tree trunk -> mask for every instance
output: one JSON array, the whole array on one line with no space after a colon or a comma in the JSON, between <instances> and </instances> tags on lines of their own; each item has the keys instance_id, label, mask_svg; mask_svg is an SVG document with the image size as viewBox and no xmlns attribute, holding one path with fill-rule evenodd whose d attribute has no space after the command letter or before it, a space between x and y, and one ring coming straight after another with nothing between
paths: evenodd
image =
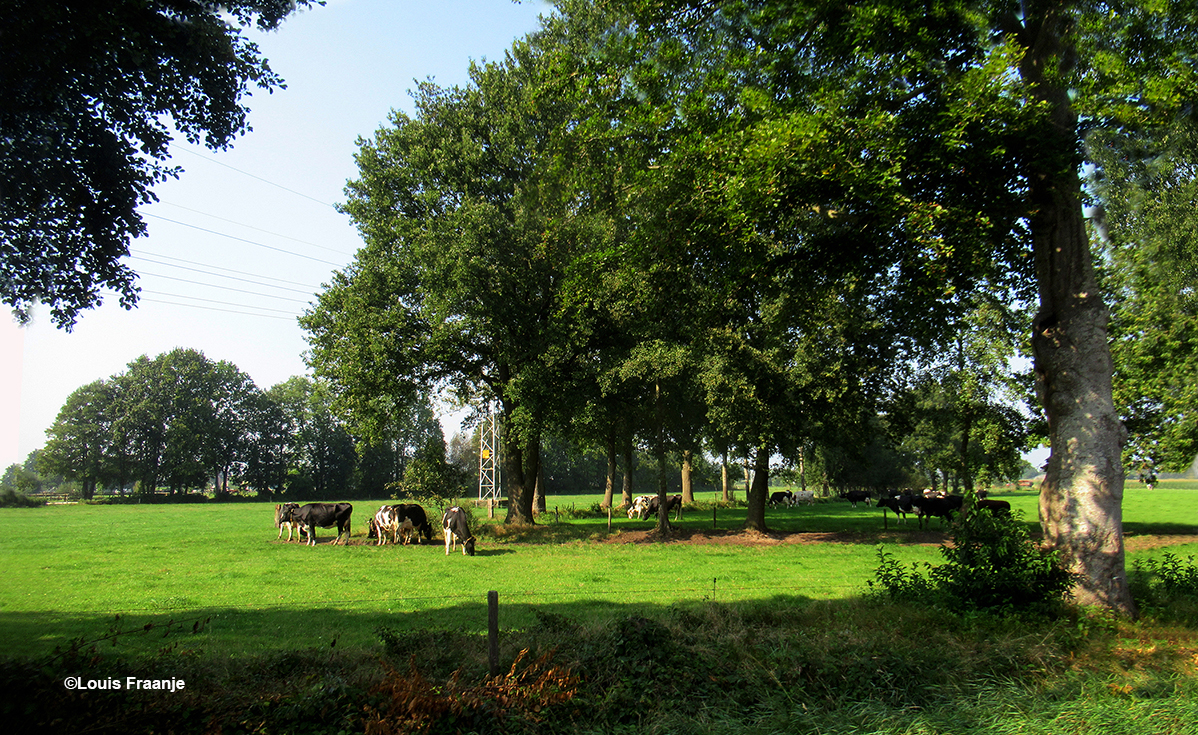
<instances>
[{"instance_id":1,"label":"tree trunk","mask_svg":"<svg viewBox=\"0 0 1198 735\"><path fill-rule=\"evenodd\" d=\"M767 531L765 520L765 508L768 497L769 463L772 450L768 445L759 448L755 459L753 479L747 493L747 511L745 528L762 532Z\"/></svg>"},{"instance_id":2,"label":"tree trunk","mask_svg":"<svg viewBox=\"0 0 1198 735\"><path fill-rule=\"evenodd\" d=\"M727 451L724 451L721 456L722 499L725 503L731 501Z\"/></svg>"},{"instance_id":3,"label":"tree trunk","mask_svg":"<svg viewBox=\"0 0 1198 735\"><path fill-rule=\"evenodd\" d=\"M622 499L625 507L631 506L633 499L633 439L630 431L626 438L626 442L624 448L624 469L622 489Z\"/></svg>"},{"instance_id":4,"label":"tree trunk","mask_svg":"<svg viewBox=\"0 0 1198 735\"><path fill-rule=\"evenodd\" d=\"M517 438L512 428L513 423L506 414L502 427L502 464L508 499L508 511L504 521L505 525L534 524L533 507L535 485L539 464L539 447L537 441L527 442L527 446Z\"/></svg>"},{"instance_id":5,"label":"tree trunk","mask_svg":"<svg viewBox=\"0 0 1198 735\"><path fill-rule=\"evenodd\" d=\"M1032 326L1037 390L1046 414L1051 451L1038 505L1046 545L1062 552L1071 570L1079 575L1073 592L1077 603L1099 606L1134 615L1136 610L1126 580L1121 511L1124 475L1120 453L1126 434L1112 402L1112 366L1107 333L1108 312L1097 287L1082 206L1078 161L1064 153L1077 149L1079 121L1064 87L1047 79L1044 72L1064 62L1070 51L1062 41L1066 13L1062 8L1048 8L1045 17L1026 19L1023 41L1027 49L1020 71L1035 97L1049 104L1054 132L1033 147L1042 157L1029 163L1032 238L1040 305Z\"/></svg>"},{"instance_id":6,"label":"tree trunk","mask_svg":"<svg viewBox=\"0 0 1198 735\"><path fill-rule=\"evenodd\" d=\"M611 508L613 503L615 482L617 467L617 460L616 437L614 431L608 436L606 449L607 461L607 472L606 477L604 499L602 507L607 508Z\"/></svg>"},{"instance_id":7,"label":"tree trunk","mask_svg":"<svg viewBox=\"0 0 1198 735\"><path fill-rule=\"evenodd\" d=\"M694 503L692 480L692 464L693 452L689 450L684 450L683 453L681 477L681 484L682 502L685 504Z\"/></svg>"}]
</instances>

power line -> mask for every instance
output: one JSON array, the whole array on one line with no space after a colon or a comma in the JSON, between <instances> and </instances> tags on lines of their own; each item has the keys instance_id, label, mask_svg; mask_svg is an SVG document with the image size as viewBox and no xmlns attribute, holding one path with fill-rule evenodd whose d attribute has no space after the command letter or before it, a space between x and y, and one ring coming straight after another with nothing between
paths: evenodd
<instances>
[{"instance_id":1,"label":"power line","mask_svg":"<svg viewBox=\"0 0 1198 735\"><path fill-rule=\"evenodd\" d=\"M215 159L176 145L172 143L169 146L175 150L185 152L197 157L211 162L280 189L328 207L335 209L334 205L308 195L278 184L269 180L242 170Z\"/></svg>"},{"instance_id":2,"label":"power line","mask_svg":"<svg viewBox=\"0 0 1198 735\"><path fill-rule=\"evenodd\" d=\"M287 286L280 286L259 281L248 278L241 278L234 276L225 275L200 268L189 267L156 260L135 255L134 257L152 263L217 277L232 280L249 283L266 287L290 291L307 295L312 295L315 289L308 290L292 288Z\"/></svg>"},{"instance_id":3,"label":"power line","mask_svg":"<svg viewBox=\"0 0 1198 735\"><path fill-rule=\"evenodd\" d=\"M163 200L159 200L160 204L166 205L235 225L310 246L343 255L353 255L344 251L268 230L244 223L235 221L205 212Z\"/></svg>"},{"instance_id":4,"label":"power line","mask_svg":"<svg viewBox=\"0 0 1198 735\"><path fill-rule=\"evenodd\" d=\"M159 274L149 273L142 270L142 274L191 284L203 286L207 288L214 288L248 294L266 298L288 301L307 305L311 302L286 297L267 294L263 294L258 292L224 286Z\"/></svg>"},{"instance_id":5,"label":"power line","mask_svg":"<svg viewBox=\"0 0 1198 735\"><path fill-rule=\"evenodd\" d=\"M294 317L287 317L256 313L239 311L230 309L223 309L195 304L190 304L165 301L158 299L142 299L149 303L155 303L179 306L216 312L228 313L280 320L294 321Z\"/></svg>"},{"instance_id":6,"label":"power line","mask_svg":"<svg viewBox=\"0 0 1198 735\"><path fill-rule=\"evenodd\" d=\"M238 304L214 299L210 299L181 294L167 293L150 290L143 290L142 293L175 298L183 298L226 306L253 309L263 311L267 311L287 315L293 318L297 316L294 311L281 309L276 309L249 304Z\"/></svg>"},{"instance_id":7,"label":"power line","mask_svg":"<svg viewBox=\"0 0 1198 735\"><path fill-rule=\"evenodd\" d=\"M189 260L154 252L142 250L138 253L134 253L131 257L136 257L144 259L146 255L201 267L264 279L303 287L313 293L320 287L280 278L226 268L219 266ZM157 263L165 265L174 265L167 263Z\"/></svg>"},{"instance_id":8,"label":"power line","mask_svg":"<svg viewBox=\"0 0 1198 735\"><path fill-rule=\"evenodd\" d=\"M143 211L143 215L175 224L233 240L253 245L278 252L341 268L343 264L324 260L292 251L267 245L254 241L201 227Z\"/></svg>"}]
</instances>

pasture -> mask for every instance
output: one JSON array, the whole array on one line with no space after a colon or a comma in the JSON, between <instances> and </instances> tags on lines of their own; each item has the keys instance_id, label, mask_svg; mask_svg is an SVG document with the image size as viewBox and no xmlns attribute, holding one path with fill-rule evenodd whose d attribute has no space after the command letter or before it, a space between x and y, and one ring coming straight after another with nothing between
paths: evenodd
<instances>
[{"instance_id":1,"label":"pasture","mask_svg":"<svg viewBox=\"0 0 1198 735\"><path fill-rule=\"evenodd\" d=\"M102 636L119 614L126 629L178 622L207 621L196 634L183 636L184 646L198 655L224 658L334 644L340 649L368 651L378 647L377 630L443 629L469 633L485 631L487 591L499 591L501 629L523 629L545 613L587 621L715 602L831 600L860 596L876 565L876 545L883 542L900 562L939 562L940 521L920 533L913 519L901 524L875 507L853 507L840 499L766 511L771 535L740 534L744 509L701 504L684 512L677 539L666 544L643 541L654 521L630 520L617 511L609 533L606 515L579 513L599 502L598 496L551 496L537 528L513 533L476 508L472 527L479 539L477 556L445 555L442 544L376 547L365 540L365 520L383 501L355 501L352 544L332 547L335 530L321 529L316 548L276 540L272 504L72 505L0 510L0 557L7 574L0 592L0 630L8 655L39 656L76 638ZM1198 554L1198 483L1171 481L1151 491L1129 482L1124 507L1130 561L1170 551L1179 556ZM1034 524L1036 501L1034 490L995 493ZM129 652L157 650L160 635L121 639Z\"/></svg>"}]
</instances>

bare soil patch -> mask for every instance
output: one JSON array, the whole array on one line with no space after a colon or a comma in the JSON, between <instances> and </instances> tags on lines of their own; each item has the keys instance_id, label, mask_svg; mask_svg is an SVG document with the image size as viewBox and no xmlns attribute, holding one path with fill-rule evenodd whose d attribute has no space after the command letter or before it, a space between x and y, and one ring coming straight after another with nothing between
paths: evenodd
<instances>
[{"instance_id":1,"label":"bare soil patch","mask_svg":"<svg viewBox=\"0 0 1198 735\"><path fill-rule=\"evenodd\" d=\"M827 532L808 533L777 531L762 532L742 529L712 530L676 529L663 539L654 528L649 530L623 531L606 539L605 543L639 544L648 543L666 543L692 545L710 545L758 547L788 545L806 545L826 543L853 544L874 544L882 542L900 542L910 544L938 545L946 538L942 532L932 531L909 532L902 535L881 533Z\"/></svg>"}]
</instances>

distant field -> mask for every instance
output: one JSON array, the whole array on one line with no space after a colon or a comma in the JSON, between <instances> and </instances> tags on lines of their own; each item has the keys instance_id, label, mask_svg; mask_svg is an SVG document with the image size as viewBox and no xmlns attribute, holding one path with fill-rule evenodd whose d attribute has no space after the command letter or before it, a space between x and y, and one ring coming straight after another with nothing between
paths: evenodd
<instances>
[{"instance_id":1,"label":"distant field","mask_svg":"<svg viewBox=\"0 0 1198 735\"><path fill-rule=\"evenodd\" d=\"M925 535L889 516L885 532L881 510L830 499L811 506L770 509L766 517L777 538L722 535L743 525L744 509L713 507L708 496L698 509L688 509L678 525L703 543L626 543L654 525L615 514L610 535L606 516L576 517L601 499L597 496L551 496L537 530L513 535L475 511L479 555L446 557L441 544L381 548L364 543L364 520L382 501L355 502L354 543L346 548L329 545L335 531L321 530L317 548L278 542L272 522L273 506L266 503L101 506L65 505L31 509L0 509L0 556L7 578L0 590L0 633L9 655L37 655L79 635L101 635L120 612L126 627L209 618L203 633L179 639L198 652L221 655L311 645L376 646L376 627L484 630L487 590L499 591L502 628L521 628L535 620L533 609L584 618L714 600L846 598L861 594L876 566L876 544L883 541L902 561L938 561L938 531ZM1150 492L1130 483L1124 505L1130 559L1163 553L1198 554L1198 518L1198 482L1170 481ZM994 494L1009 501L1034 525L1036 500L1034 489ZM836 534L836 542L813 543L795 533ZM127 644L152 650L162 643L155 638Z\"/></svg>"}]
</instances>

